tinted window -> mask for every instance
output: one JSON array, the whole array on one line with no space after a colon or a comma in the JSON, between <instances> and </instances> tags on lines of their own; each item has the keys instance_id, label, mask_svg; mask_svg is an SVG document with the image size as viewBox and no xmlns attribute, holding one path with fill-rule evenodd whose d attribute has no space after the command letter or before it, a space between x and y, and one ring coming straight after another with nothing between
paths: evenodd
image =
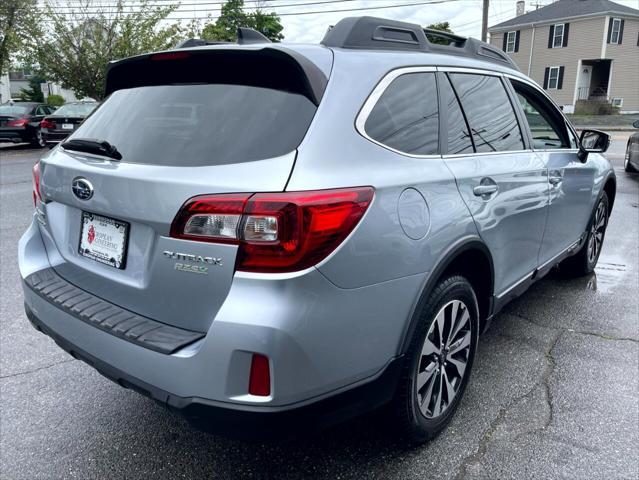
<instances>
[{"instance_id":1,"label":"tinted window","mask_svg":"<svg viewBox=\"0 0 639 480\"><path fill-rule=\"evenodd\" d=\"M14 105L0 105L0 115L7 116L24 115L28 113L31 107L32 106Z\"/></svg>"},{"instance_id":2,"label":"tinted window","mask_svg":"<svg viewBox=\"0 0 639 480\"><path fill-rule=\"evenodd\" d=\"M548 100L538 93L531 87L516 81L511 81L516 92L519 101L526 117L533 141L533 148L540 149L575 148L568 135L564 120L561 116Z\"/></svg>"},{"instance_id":3,"label":"tinted window","mask_svg":"<svg viewBox=\"0 0 639 480\"><path fill-rule=\"evenodd\" d=\"M123 162L178 166L199 166L238 163L276 157L295 150L303 138L316 110L315 105L303 95L267 88L242 85L203 84L199 85L170 85L148 86L115 91L78 129L72 138L97 138L107 140L123 154Z\"/></svg>"},{"instance_id":4,"label":"tinted window","mask_svg":"<svg viewBox=\"0 0 639 480\"><path fill-rule=\"evenodd\" d=\"M446 122L447 128L445 133L447 136L447 154L454 154L471 153L474 151L467 125L458 101L454 92L447 78L443 82L439 82L443 101L446 108Z\"/></svg>"},{"instance_id":5,"label":"tinted window","mask_svg":"<svg viewBox=\"0 0 639 480\"><path fill-rule=\"evenodd\" d=\"M96 107L98 103L84 103L82 104L65 104L55 111L55 115L70 116L85 117L89 115Z\"/></svg>"},{"instance_id":6,"label":"tinted window","mask_svg":"<svg viewBox=\"0 0 639 480\"><path fill-rule=\"evenodd\" d=\"M521 133L512 105L499 77L470 74L450 74L452 81L460 100L470 126L477 152L507 151L522 150L524 146Z\"/></svg>"},{"instance_id":7,"label":"tinted window","mask_svg":"<svg viewBox=\"0 0 639 480\"><path fill-rule=\"evenodd\" d=\"M407 153L425 155L438 153L438 115L436 82L434 73L415 73L400 76L393 81L384 92L370 113L365 124L365 131L373 139L396 150Z\"/></svg>"}]
</instances>

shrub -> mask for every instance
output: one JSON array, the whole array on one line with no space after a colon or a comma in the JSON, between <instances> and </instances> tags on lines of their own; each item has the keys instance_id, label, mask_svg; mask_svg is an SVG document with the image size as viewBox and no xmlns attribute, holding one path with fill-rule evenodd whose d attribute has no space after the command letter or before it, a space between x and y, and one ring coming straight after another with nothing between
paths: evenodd
<instances>
[{"instance_id":1,"label":"shrub","mask_svg":"<svg viewBox=\"0 0 639 480\"><path fill-rule=\"evenodd\" d=\"M47 96L47 104L53 106L58 107L64 104L65 103L65 99L60 95L54 94Z\"/></svg>"}]
</instances>

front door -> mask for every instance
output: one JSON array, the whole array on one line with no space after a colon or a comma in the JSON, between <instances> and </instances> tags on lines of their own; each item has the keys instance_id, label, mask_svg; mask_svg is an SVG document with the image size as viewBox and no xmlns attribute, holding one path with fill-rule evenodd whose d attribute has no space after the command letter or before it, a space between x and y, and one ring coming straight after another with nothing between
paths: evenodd
<instances>
[{"instance_id":1,"label":"front door","mask_svg":"<svg viewBox=\"0 0 639 480\"><path fill-rule=\"evenodd\" d=\"M532 275L537 266L539 246L542 240L547 216L548 186L546 167L541 159L526 147L514 109L501 78L497 76L465 73L448 73L449 77L464 111L475 153L467 154L447 153L446 162L456 178L459 190L474 219L480 235L491 251L495 275L494 290L498 297L514 288ZM444 96L450 86L442 82Z\"/></svg>"},{"instance_id":2,"label":"front door","mask_svg":"<svg viewBox=\"0 0 639 480\"><path fill-rule=\"evenodd\" d=\"M511 80L529 126L533 148L548 170L549 190L550 194L548 216L543 240L539 253L540 266L548 263L574 245L584 233L591 214L595 172L593 165L587 162L583 164L578 157L578 145L573 132L569 129L563 116L545 95L529 84Z\"/></svg>"},{"instance_id":3,"label":"front door","mask_svg":"<svg viewBox=\"0 0 639 480\"><path fill-rule=\"evenodd\" d=\"M589 96L591 82L592 70L592 66L588 65L582 65L579 77L578 86L578 100L588 100Z\"/></svg>"}]
</instances>

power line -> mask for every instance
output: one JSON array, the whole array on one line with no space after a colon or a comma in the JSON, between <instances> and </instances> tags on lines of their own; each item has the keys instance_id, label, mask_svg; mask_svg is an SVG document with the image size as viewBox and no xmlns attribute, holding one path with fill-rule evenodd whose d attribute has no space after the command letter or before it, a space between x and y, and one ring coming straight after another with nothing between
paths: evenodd
<instances>
[{"instance_id":1,"label":"power line","mask_svg":"<svg viewBox=\"0 0 639 480\"><path fill-rule=\"evenodd\" d=\"M137 2L127 3L122 1L122 7L127 8L152 7L168 7L173 5L177 5L178 9L182 7L195 6L220 5L224 5L228 2L223 2L207 1L195 3L183 3L171 0L164 0L168 3L163 4L155 3L163 0L152 0L154 1L144 4ZM246 0L247 2L256 3L256 6L243 6L242 9L252 9L261 8L268 9L284 7L297 6L326 4L351 2L356 1L363 1L361 0L330 0L314 1L306 3L272 4L267 4L262 0ZM93 9L114 9L118 7L118 4L113 3L100 5L75 6L69 5L48 5L55 10L66 10L77 11L80 7L84 10ZM47 5L46 1L43 5Z\"/></svg>"},{"instance_id":2,"label":"power line","mask_svg":"<svg viewBox=\"0 0 639 480\"><path fill-rule=\"evenodd\" d=\"M424 1L410 3L369 7L362 7L345 9L333 10L308 11L304 12L294 12L280 13L274 12L278 16L306 15L315 14L337 13L341 12L364 11L406 7L433 4L449 3L455 1L462 1L460 0L430 0ZM168 17L162 20L202 20L202 17ZM78 12L55 12L59 15L76 15ZM100 12L106 14L114 14L118 12ZM211 17L212 20L218 17ZM81 13L91 13L89 12L80 12Z\"/></svg>"}]
</instances>

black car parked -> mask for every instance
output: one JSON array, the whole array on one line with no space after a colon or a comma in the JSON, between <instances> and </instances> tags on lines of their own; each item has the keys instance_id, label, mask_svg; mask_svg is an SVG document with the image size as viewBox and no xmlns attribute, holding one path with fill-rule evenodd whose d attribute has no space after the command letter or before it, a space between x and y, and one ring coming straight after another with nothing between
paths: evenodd
<instances>
[{"instance_id":1,"label":"black car parked","mask_svg":"<svg viewBox=\"0 0 639 480\"><path fill-rule=\"evenodd\" d=\"M67 138L97 106L98 102L71 102L63 105L51 115L49 115L42 120L40 124L43 139L48 146L51 147Z\"/></svg>"},{"instance_id":2,"label":"black car parked","mask_svg":"<svg viewBox=\"0 0 639 480\"><path fill-rule=\"evenodd\" d=\"M44 147L45 143L41 136L40 125L41 120L46 116L54 112L55 108L41 103L31 102L12 101L7 103L0 105L0 142L29 143L37 147Z\"/></svg>"}]
</instances>

